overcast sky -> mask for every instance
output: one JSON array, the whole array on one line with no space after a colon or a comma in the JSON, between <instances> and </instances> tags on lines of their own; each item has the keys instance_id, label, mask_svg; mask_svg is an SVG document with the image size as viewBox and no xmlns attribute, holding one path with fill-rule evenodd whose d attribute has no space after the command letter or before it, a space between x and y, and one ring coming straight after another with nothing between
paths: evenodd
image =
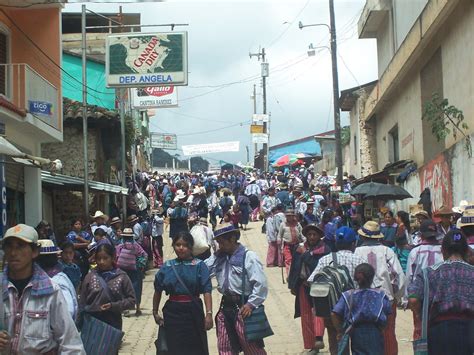
<instances>
[{"instance_id":1,"label":"overcast sky","mask_svg":"<svg viewBox=\"0 0 474 355\"><path fill-rule=\"evenodd\" d=\"M171 0L167 2L134 4L121 4L124 12L141 12L141 24L186 23L190 26L174 29L188 31L189 87L178 87L179 108L159 109L151 121L151 131L178 134L178 145L209 143L240 140L240 152L204 155L213 164L218 158L231 162L246 161L246 146L249 146L251 160L253 155L249 124L253 112L252 89L257 84L257 112L262 113L260 65L256 58L249 59L249 52L258 52L260 46L265 48L270 68L270 76L267 81L267 110L271 113L270 146L333 129L331 64L329 51L324 48L318 49L316 55L311 57L307 55L308 45L329 46L329 34L326 27L297 28L300 20L304 24L329 23L328 0L272 0L248 1L244 0L192 1ZM376 41L371 39L358 39L357 24L366 0L335 0L336 25L338 44L339 89L343 90L377 79ZM86 6L93 11L118 12L119 4L101 4L91 3ZM68 4L65 11L80 11L80 5ZM348 124L348 115L342 115L342 124Z\"/></svg>"}]
</instances>

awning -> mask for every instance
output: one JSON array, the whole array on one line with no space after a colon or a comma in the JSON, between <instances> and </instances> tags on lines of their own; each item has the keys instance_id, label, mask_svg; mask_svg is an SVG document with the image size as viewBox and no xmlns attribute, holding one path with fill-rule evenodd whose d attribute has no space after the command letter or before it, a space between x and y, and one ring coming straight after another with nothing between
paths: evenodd
<instances>
[{"instance_id":1,"label":"awning","mask_svg":"<svg viewBox=\"0 0 474 355\"><path fill-rule=\"evenodd\" d=\"M45 158L33 156L28 154L24 153L16 147L5 138L0 136L0 154L10 156L15 161L21 164L32 166L40 167L42 165L49 165L55 163L50 160Z\"/></svg>"},{"instance_id":2,"label":"awning","mask_svg":"<svg viewBox=\"0 0 474 355\"><path fill-rule=\"evenodd\" d=\"M84 179L61 174L52 174L48 171L41 170L41 176L42 182L49 185L61 186L61 187L76 191L82 191L84 184ZM126 195L128 194L128 189L117 185L109 184L101 182L93 181L89 180L89 189L95 191Z\"/></svg>"}]
</instances>

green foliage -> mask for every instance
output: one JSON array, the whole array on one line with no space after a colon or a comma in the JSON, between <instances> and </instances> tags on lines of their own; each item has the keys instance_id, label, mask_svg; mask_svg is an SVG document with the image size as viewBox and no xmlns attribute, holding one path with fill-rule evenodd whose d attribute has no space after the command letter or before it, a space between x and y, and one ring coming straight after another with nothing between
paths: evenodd
<instances>
[{"instance_id":1,"label":"green foliage","mask_svg":"<svg viewBox=\"0 0 474 355\"><path fill-rule=\"evenodd\" d=\"M346 126L341 128L341 143L343 147L349 144L351 139L351 137L350 126Z\"/></svg>"},{"instance_id":2,"label":"green foliage","mask_svg":"<svg viewBox=\"0 0 474 355\"><path fill-rule=\"evenodd\" d=\"M433 134L437 139L439 141L446 139L451 133L455 140L456 140L459 133L464 137L465 143L465 149L467 152L469 157L472 157L472 149L470 136L468 131L469 127L464 120L463 112L454 106L449 104L448 99L440 97L439 93L434 93L429 101L425 102L422 119L426 119L431 125Z\"/></svg>"}]
</instances>

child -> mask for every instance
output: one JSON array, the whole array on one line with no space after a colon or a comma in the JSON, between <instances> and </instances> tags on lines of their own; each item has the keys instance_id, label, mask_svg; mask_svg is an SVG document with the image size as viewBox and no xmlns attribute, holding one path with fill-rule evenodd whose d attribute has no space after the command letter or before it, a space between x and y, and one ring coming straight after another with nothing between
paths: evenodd
<instances>
[{"instance_id":1,"label":"child","mask_svg":"<svg viewBox=\"0 0 474 355\"><path fill-rule=\"evenodd\" d=\"M78 290L82 275L79 266L73 262L75 254L74 244L69 241L65 241L61 246L62 251L61 256L61 264L63 268L63 272L68 276L73 285L76 290Z\"/></svg>"},{"instance_id":2,"label":"child","mask_svg":"<svg viewBox=\"0 0 474 355\"><path fill-rule=\"evenodd\" d=\"M109 244L105 243L98 246L96 249L95 259L97 264L97 268L86 275L80 289L79 305L81 310L86 311L89 315L98 319L118 329L122 330L122 311L129 309L133 309L135 305L135 296L131 281L125 272L119 269L114 266L115 258L115 249Z\"/></svg>"},{"instance_id":3,"label":"child","mask_svg":"<svg viewBox=\"0 0 474 355\"><path fill-rule=\"evenodd\" d=\"M408 243L407 237L404 233L401 237L397 237L395 240L395 246L391 248L395 253L396 254L405 274L407 271L407 263L408 257L412 248Z\"/></svg>"},{"instance_id":4,"label":"child","mask_svg":"<svg viewBox=\"0 0 474 355\"><path fill-rule=\"evenodd\" d=\"M309 200L306 204L307 204L307 208L304 214L302 222L303 226L309 225L312 224L317 224L318 222L316 215L314 213L314 202L313 200Z\"/></svg>"},{"instance_id":5,"label":"child","mask_svg":"<svg viewBox=\"0 0 474 355\"><path fill-rule=\"evenodd\" d=\"M162 238L164 227L164 220L162 216L158 214L158 210L153 210L152 225L152 230L151 234L152 240L151 239L152 245L152 250L153 264L155 268L160 268L163 264L163 236Z\"/></svg>"},{"instance_id":6,"label":"child","mask_svg":"<svg viewBox=\"0 0 474 355\"><path fill-rule=\"evenodd\" d=\"M391 305L389 299L382 290L370 288L374 278L375 270L370 264L362 263L355 268L354 275L354 279L359 284L359 289L350 290L343 293L343 294L334 308L331 318L338 332L338 338L342 337L347 328L343 328L344 321L351 326L351 350L354 355L362 354L373 355L379 355L384 353L384 340L382 329L386 324L388 315L391 313Z\"/></svg>"},{"instance_id":7,"label":"child","mask_svg":"<svg viewBox=\"0 0 474 355\"><path fill-rule=\"evenodd\" d=\"M239 227L239 223L241 222L241 218L242 214L241 212L238 204L236 204L232 207L232 211L230 216L231 220L232 224L233 222L234 227L238 229Z\"/></svg>"},{"instance_id":8,"label":"child","mask_svg":"<svg viewBox=\"0 0 474 355\"><path fill-rule=\"evenodd\" d=\"M132 228L125 228L122 233L122 237L123 243L116 247L116 264L121 270L125 271L131 281L135 293L136 309L136 316L140 316L142 313L140 307L143 283L143 271L147 262L147 255L146 253L139 243L134 240L134 234Z\"/></svg>"},{"instance_id":9,"label":"child","mask_svg":"<svg viewBox=\"0 0 474 355\"><path fill-rule=\"evenodd\" d=\"M277 207L271 208L271 212L268 216L265 223L266 227L266 233L268 244L268 248L266 262L267 267L271 267L278 266L278 253L277 234L274 227L275 226L274 221L274 215L277 211Z\"/></svg>"},{"instance_id":10,"label":"child","mask_svg":"<svg viewBox=\"0 0 474 355\"><path fill-rule=\"evenodd\" d=\"M212 299L211 295L212 287L209 270L205 263L193 257L192 252L194 240L191 234L187 232L183 232L173 237L173 247L177 258L167 261L155 276L153 303L153 314L156 323L166 330L165 337L168 348L170 354L184 354L205 355L209 354L206 331L213 327L212 306ZM170 296L162 309L163 317L160 316L159 310L163 292ZM204 313L203 305L200 297L202 293L206 312Z\"/></svg>"},{"instance_id":11,"label":"child","mask_svg":"<svg viewBox=\"0 0 474 355\"><path fill-rule=\"evenodd\" d=\"M288 209L285 214L286 216L286 223L282 223L278 232L278 239L283 243L282 248L282 252L287 275L288 276L291 265L292 259L292 254L294 250L298 247L299 243L307 241L302 234L302 227L298 222L296 214L294 210Z\"/></svg>"}]
</instances>

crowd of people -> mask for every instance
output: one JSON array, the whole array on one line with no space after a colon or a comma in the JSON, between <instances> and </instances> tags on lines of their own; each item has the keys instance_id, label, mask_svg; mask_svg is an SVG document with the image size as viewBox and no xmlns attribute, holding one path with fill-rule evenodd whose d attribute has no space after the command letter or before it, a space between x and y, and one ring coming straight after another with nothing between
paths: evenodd
<instances>
[{"instance_id":1,"label":"crowd of people","mask_svg":"<svg viewBox=\"0 0 474 355\"><path fill-rule=\"evenodd\" d=\"M122 221L119 211L97 212L87 221L74 219L66 236L56 236L46 221L35 228L21 224L6 230L2 245L5 254L4 295L0 310L0 349L12 354L60 353L83 354L105 349L108 354L118 353L122 337L122 316L141 316L141 299L144 274L149 269L157 269L154 282L153 316L159 327L156 344L158 353L199 355L209 353L207 331L216 327L218 354L266 354L264 339L272 335L271 316L266 314L264 305L268 292L265 270L256 253L239 242L250 221L261 221L268 248L265 263L267 268L281 267L282 279L295 299L295 318L301 317L303 346L309 354L317 353L327 345L331 354L398 354L398 345L395 330L397 311L412 311L414 325L413 342L415 351L427 350L429 354L472 354L474 350L472 333L474 316L474 207L465 201L453 209L442 208L433 215L421 209L409 213L382 207L379 216L364 218L361 202L349 196L355 177L345 174L343 187L336 189L334 179L324 171L315 174L313 166L302 165L293 171L269 173L224 171L220 173L158 174L137 173L129 189L131 198L127 207L127 219ZM211 276L216 278L218 291L222 296L217 314L213 314ZM162 250L168 235L176 257L166 261ZM329 344L323 343L327 331ZM163 292L168 296L163 306Z\"/></svg>"}]
</instances>

